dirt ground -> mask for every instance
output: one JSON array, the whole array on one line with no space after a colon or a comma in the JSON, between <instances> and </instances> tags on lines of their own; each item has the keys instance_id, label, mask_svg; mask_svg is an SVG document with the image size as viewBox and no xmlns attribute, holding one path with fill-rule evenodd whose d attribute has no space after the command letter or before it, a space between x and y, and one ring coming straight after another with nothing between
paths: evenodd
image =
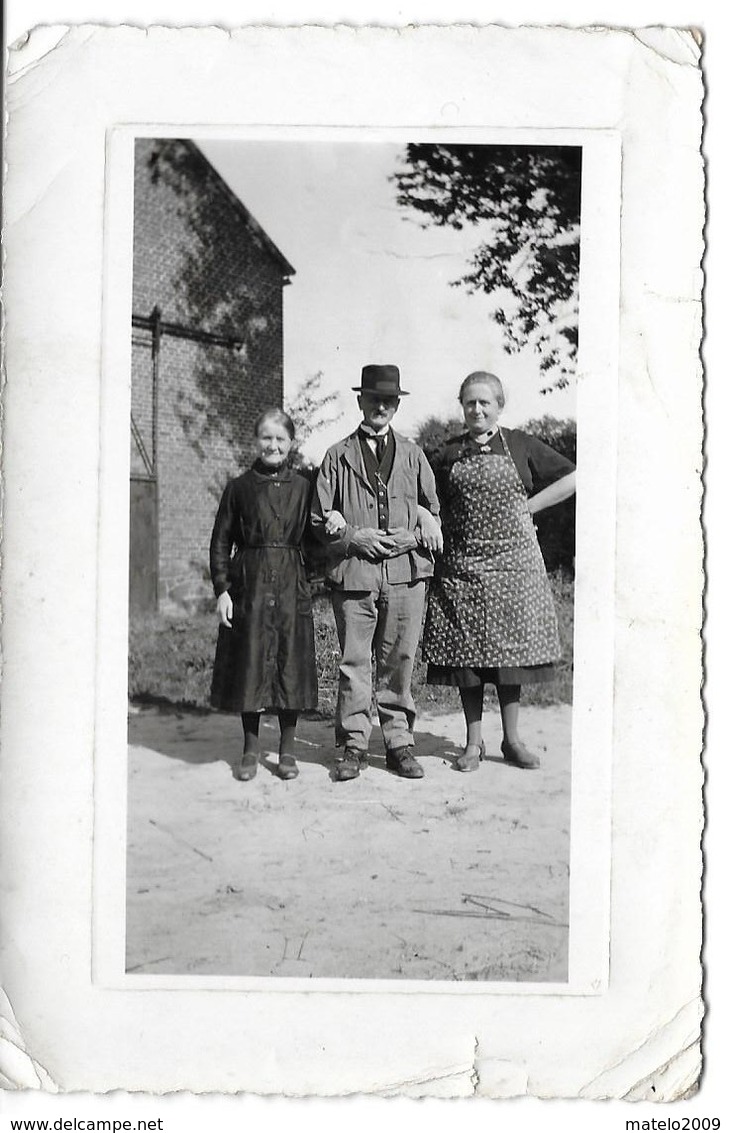
<instances>
[{"instance_id":1,"label":"dirt ground","mask_svg":"<svg viewBox=\"0 0 731 1133\"><path fill-rule=\"evenodd\" d=\"M332 781L332 723L302 720L298 730L299 779L283 783L275 774L277 721L267 719L262 730L262 764L253 782L238 783L231 770L241 751L239 719L232 716L137 708L130 715L129 740L127 970L131 973L346 978L561 982L567 980L571 707L525 707L522 738L543 758L539 771L524 771L505 764L499 754L499 716L485 717L488 758L476 773L458 773L452 765L464 737L461 713L419 717L417 724L418 755L425 769L425 779L409 782L386 770L380 733L374 728L370 767L356 781Z\"/></svg>"}]
</instances>

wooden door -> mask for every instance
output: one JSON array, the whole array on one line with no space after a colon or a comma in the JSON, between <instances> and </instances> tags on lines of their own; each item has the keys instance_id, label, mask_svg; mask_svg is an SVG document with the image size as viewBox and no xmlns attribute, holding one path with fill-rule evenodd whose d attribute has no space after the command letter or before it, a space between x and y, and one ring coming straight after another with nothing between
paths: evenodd
<instances>
[{"instance_id":1,"label":"wooden door","mask_svg":"<svg viewBox=\"0 0 731 1133\"><path fill-rule=\"evenodd\" d=\"M129 602L131 614L156 612L158 607L158 503L157 480L157 361L159 346L158 315L155 310L151 319L141 321L149 325L134 325L132 336L132 368L130 458L130 529Z\"/></svg>"},{"instance_id":2,"label":"wooden door","mask_svg":"<svg viewBox=\"0 0 731 1133\"><path fill-rule=\"evenodd\" d=\"M130 483L130 546L129 601L131 614L157 612L158 569L157 534L157 484L153 479L131 478Z\"/></svg>"}]
</instances>

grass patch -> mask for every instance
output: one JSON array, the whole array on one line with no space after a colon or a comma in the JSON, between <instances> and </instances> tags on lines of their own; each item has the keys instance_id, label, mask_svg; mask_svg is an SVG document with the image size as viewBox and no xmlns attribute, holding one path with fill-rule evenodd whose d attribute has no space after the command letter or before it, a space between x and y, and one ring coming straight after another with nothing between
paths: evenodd
<instances>
[{"instance_id":1,"label":"grass patch","mask_svg":"<svg viewBox=\"0 0 731 1133\"><path fill-rule=\"evenodd\" d=\"M131 619L129 631L128 694L131 700L147 702L167 702L188 708L203 709L208 708L213 663L217 637L217 622L215 614L199 613L174 618L150 615Z\"/></svg>"},{"instance_id":2,"label":"grass patch","mask_svg":"<svg viewBox=\"0 0 731 1133\"><path fill-rule=\"evenodd\" d=\"M144 703L171 704L194 710L207 710L210 706L209 697L218 631L216 613L196 613L177 617L147 616L133 618L130 624L128 670L128 695L131 700ZM319 715L330 716L334 713L338 677L339 651L335 626L329 599L325 594L314 600L314 621L319 693Z\"/></svg>"},{"instance_id":3,"label":"grass patch","mask_svg":"<svg viewBox=\"0 0 731 1133\"><path fill-rule=\"evenodd\" d=\"M129 639L129 698L135 701L169 703L196 710L208 710L211 677L218 630L215 614L205 613L174 618L145 616L131 620ZM527 704L552 705L572 702L573 648L573 579L558 571L551 578L563 651L555 682L524 687L523 702ZM314 599L314 619L319 691L319 715L329 717L334 713L338 678L339 648L329 597L321 594ZM455 711L460 707L457 689L425 684L426 666L419 657L415 667L413 690L418 708L434 711ZM494 691L488 687L487 697L494 698Z\"/></svg>"}]
</instances>

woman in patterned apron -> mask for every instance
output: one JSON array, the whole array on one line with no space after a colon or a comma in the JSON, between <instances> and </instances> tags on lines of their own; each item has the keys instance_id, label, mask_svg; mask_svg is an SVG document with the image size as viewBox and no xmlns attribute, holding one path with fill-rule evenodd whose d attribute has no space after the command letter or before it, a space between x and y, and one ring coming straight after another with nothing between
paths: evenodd
<instances>
[{"instance_id":1,"label":"woman in patterned apron","mask_svg":"<svg viewBox=\"0 0 731 1133\"><path fill-rule=\"evenodd\" d=\"M557 622L552 595L531 515L569 497L576 490L574 465L538 439L518 430L501 429L497 423L504 405L503 387L497 376L480 371L470 374L462 383L459 396L468 432L447 442L432 460L442 509L444 553L430 591L423 643L428 683L458 686L467 726L466 747L455 763L460 771L475 771L486 754L481 732L484 684L496 685L503 728L502 755L507 762L528 770L540 766L540 759L525 748L517 732L522 684L552 679L560 651Z\"/></svg>"},{"instance_id":2,"label":"woman in patterned apron","mask_svg":"<svg viewBox=\"0 0 731 1133\"><path fill-rule=\"evenodd\" d=\"M258 766L260 717L266 712L276 712L280 726L278 774L281 779L293 779L299 774L294 754L295 731L299 712L317 706L317 681L311 597L301 549L309 514L310 483L307 477L286 465L294 437L294 426L289 416L277 408L262 412L255 425L257 458L252 468L227 484L220 503L210 543L210 563L220 625L212 680L211 703L214 708L241 714L244 733L244 752L234 773L243 782L254 778Z\"/></svg>"}]
</instances>

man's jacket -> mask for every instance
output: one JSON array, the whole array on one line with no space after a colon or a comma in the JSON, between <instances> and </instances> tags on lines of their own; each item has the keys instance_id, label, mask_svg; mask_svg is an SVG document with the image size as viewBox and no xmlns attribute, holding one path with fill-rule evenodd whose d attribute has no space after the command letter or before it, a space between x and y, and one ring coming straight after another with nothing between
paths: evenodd
<instances>
[{"instance_id":1,"label":"man's jacket","mask_svg":"<svg viewBox=\"0 0 731 1133\"><path fill-rule=\"evenodd\" d=\"M311 516L313 532L328 548L327 577L331 586L348 590L375 591L379 589L382 577L382 565L360 557L349 549L355 527L378 528L376 493L368 480L357 430L327 451L318 474L314 491ZM387 486L390 528L404 527L413 532L417 525L417 506L422 505L438 518L439 506L433 473L423 452L417 445L394 432L396 449L393 467ZM386 579L391 584L411 582L433 575L433 559L429 551L420 546L415 549L385 560ZM341 512L348 526L342 536L330 537L324 531L326 513L334 509Z\"/></svg>"}]
</instances>

